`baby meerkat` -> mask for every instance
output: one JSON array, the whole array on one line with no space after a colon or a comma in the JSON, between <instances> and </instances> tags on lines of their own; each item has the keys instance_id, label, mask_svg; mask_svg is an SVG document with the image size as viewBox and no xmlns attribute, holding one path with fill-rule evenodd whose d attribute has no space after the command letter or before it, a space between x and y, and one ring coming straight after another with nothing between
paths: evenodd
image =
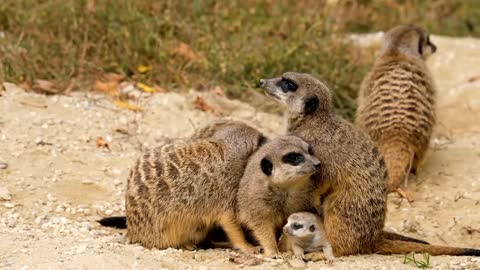
<instances>
[{"instance_id":1,"label":"baby meerkat","mask_svg":"<svg viewBox=\"0 0 480 270\"><path fill-rule=\"evenodd\" d=\"M375 253L386 254L406 254L412 252L427 252L432 255L467 255L480 256L480 250L449 247L435 246L412 241L407 237L383 231L386 213L387 185L387 171L385 163L379 150L369 136L335 114L332 107L332 99L330 91L322 82L311 75L292 72L286 72L281 77L260 80L260 85L271 96L282 102L286 107L287 129L290 134L298 136L302 138L312 145L314 154L322 164L322 168L315 176L316 186L313 201L315 206L320 198L326 236L332 246L335 256ZM316 257L315 253L305 254L312 259Z\"/></svg>"},{"instance_id":2,"label":"baby meerkat","mask_svg":"<svg viewBox=\"0 0 480 270\"><path fill-rule=\"evenodd\" d=\"M377 144L385 160L389 175L388 186L388 192L398 191L403 197L408 193L399 186L403 183L407 187L409 172L415 173L428 147L435 121L435 95L436 89L431 75L425 63L425 59L436 51L436 47L430 40L429 34L421 28L413 25L401 25L393 28L386 33L383 40L381 49L372 69L362 83L359 94L356 121L356 125L368 133ZM414 200L409 196L409 201Z\"/></svg>"},{"instance_id":3,"label":"baby meerkat","mask_svg":"<svg viewBox=\"0 0 480 270\"><path fill-rule=\"evenodd\" d=\"M240 180L250 155L256 151L265 139L260 132L240 122L225 121L210 126L199 132L194 140L167 143L161 146L145 152L137 162L131 171L128 180L126 198L126 209L127 235L131 243L139 243L148 248L157 248L162 249L170 247L192 249L204 239L211 228L218 224L223 229L234 247L246 252L255 250L246 240L235 213L236 205L236 196Z\"/></svg>"},{"instance_id":4,"label":"baby meerkat","mask_svg":"<svg viewBox=\"0 0 480 270\"><path fill-rule=\"evenodd\" d=\"M332 248L326 237L323 225L323 221L319 215L308 212L298 212L290 215L288 218L287 224L283 227L283 233L279 242L279 248L281 252L287 252L294 255L294 257L304 259L304 252L311 252L322 251L329 262L335 259Z\"/></svg>"},{"instance_id":5,"label":"baby meerkat","mask_svg":"<svg viewBox=\"0 0 480 270\"><path fill-rule=\"evenodd\" d=\"M312 185L311 176L319 170L320 164L316 157L312 156L310 146L300 138L293 136L282 136L267 143L251 156L241 181L238 196L238 217L242 224L252 231L253 235L259 242L267 256L280 256L277 241L277 232L285 223L290 214L312 208Z\"/></svg>"}]
</instances>

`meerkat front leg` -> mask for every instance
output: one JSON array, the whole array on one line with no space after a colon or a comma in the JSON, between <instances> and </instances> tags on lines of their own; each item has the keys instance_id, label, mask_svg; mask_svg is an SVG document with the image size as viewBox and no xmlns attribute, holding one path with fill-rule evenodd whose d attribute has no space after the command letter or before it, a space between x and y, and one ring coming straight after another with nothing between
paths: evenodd
<instances>
[{"instance_id":1,"label":"meerkat front leg","mask_svg":"<svg viewBox=\"0 0 480 270\"><path fill-rule=\"evenodd\" d=\"M293 244L292 247L291 246L294 256L292 257L296 258L303 259L301 260L305 259L304 253L304 249L301 247L297 245Z\"/></svg>"},{"instance_id":2,"label":"meerkat front leg","mask_svg":"<svg viewBox=\"0 0 480 270\"><path fill-rule=\"evenodd\" d=\"M281 257L278 247L275 235L274 227L273 224L268 224L268 222L266 222L267 224L263 223L261 224L257 224L252 228L256 228L253 231L254 235L260 243L263 249L266 256L273 257Z\"/></svg>"},{"instance_id":3,"label":"meerkat front leg","mask_svg":"<svg viewBox=\"0 0 480 270\"><path fill-rule=\"evenodd\" d=\"M330 244L326 244L323 248L323 252L325 257L327 260L327 261L331 261L335 260L335 255L334 257L332 246Z\"/></svg>"},{"instance_id":4,"label":"meerkat front leg","mask_svg":"<svg viewBox=\"0 0 480 270\"><path fill-rule=\"evenodd\" d=\"M220 219L220 225L223 229L232 244L233 247L247 253L255 253L256 249L252 245L247 242L244 234L241 227L233 214L224 214Z\"/></svg>"}]
</instances>

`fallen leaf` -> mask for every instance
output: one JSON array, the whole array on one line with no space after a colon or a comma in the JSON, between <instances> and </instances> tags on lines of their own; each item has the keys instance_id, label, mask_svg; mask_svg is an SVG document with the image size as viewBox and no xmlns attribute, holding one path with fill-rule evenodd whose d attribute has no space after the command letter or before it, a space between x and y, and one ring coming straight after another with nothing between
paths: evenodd
<instances>
[{"instance_id":1,"label":"fallen leaf","mask_svg":"<svg viewBox=\"0 0 480 270\"><path fill-rule=\"evenodd\" d=\"M125 109L126 109L137 112L137 111L141 111L141 108L137 106L121 100L115 100L115 105L120 108Z\"/></svg>"},{"instance_id":2,"label":"fallen leaf","mask_svg":"<svg viewBox=\"0 0 480 270\"><path fill-rule=\"evenodd\" d=\"M217 94L219 96L225 97L225 93L223 89L221 87L217 86L213 88L213 90L215 94Z\"/></svg>"},{"instance_id":3,"label":"fallen leaf","mask_svg":"<svg viewBox=\"0 0 480 270\"><path fill-rule=\"evenodd\" d=\"M155 92L160 93L165 93L169 91L167 90L166 89L161 87L157 85L154 85Z\"/></svg>"},{"instance_id":4,"label":"fallen leaf","mask_svg":"<svg viewBox=\"0 0 480 270\"><path fill-rule=\"evenodd\" d=\"M198 60L198 56L196 54L191 48L188 44L182 42L182 43L178 44L180 45L173 51L177 54L192 61L194 61Z\"/></svg>"},{"instance_id":5,"label":"fallen leaf","mask_svg":"<svg viewBox=\"0 0 480 270\"><path fill-rule=\"evenodd\" d=\"M108 95L113 97L117 97L120 95L119 92L118 88L119 84L117 81L101 82L103 81L96 80L94 84L94 89L97 91L102 92Z\"/></svg>"},{"instance_id":6,"label":"fallen leaf","mask_svg":"<svg viewBox=\"0 0 480 270\"><path fill-rule=\"evenodd\" d=\"M32 90L30 85L26 82L23 82L18 85L18 86L24 90L26 91L30 91Z\"/></svg>"},{"instance_id":7,"label":"fallen leaf","mask_svg":"<svg viewBox=\"0 0 480 270\"><path fill-rule=\"evenodd\" d=\"M136 86L138 88L144 92L149 93L155 93L155 89L145 84L141 83L137 83Z\"/></svg>"},{"instance_id":8,"label":"fallen leaf","mask_svg":"<svg viewBox=\"0 0 480 270\"><path fill-rule=\"evenodd\" d=\"M205 101L201 96L197 96L193 104L195 108L205 112L214 112L213 108L205 102Z\"/></svg>"},{"instance_id":9,"label":"fallen leaf","mask_svg":"<svg viewBox=\"0 0 480 270\"><path fill-rule=\"evenodd\" d=\"M148 65L140 65L137 67L137 71L142 74L146 73L152 69L152 67Z\"/></svg>"},{"instance_id":10,"label":"fallen leaf","mask_svg":"<svg viewBox=\"0 0 480 270\"><path fill-rule=\"evenodd\" d=\"M96 10L95 5L95 0L87 0L86 6L86 10L88 14L92 14L95 13Z\"/></svg>"},{"instance_id":11,"label":"fallen leaf","mask_svg":"<svg viewBox=\"0 0 480 270\"><path fill-rule=\"evenodd\" d=\"M235 263L244 265L249 266L254 266L263 263L263 259L255 257L255 256L244 254L240 255L234 255L230 256L229 261Z\"/></svg>"},{"instance_id":12,"label":"fallen leaf","mask_svg":"<svg viewBox=\"0 0 480 270\"><path fill-rule=\"evenodd\" d=\"M114 81L119 83L121 82L126 78L123 75L115 73L108 73L104 75L104 77L106 81Z\"/></svg>"},{"instance_id":13,"label":"fallen leaf","mask_svg":"<svg viewBox=\"0 0 480 270\"><path fill-rule=\"evenodd\" d=\"M35 80L35 82L33 86L33 90L39 92L49 94L57 94L59 91L54 87L54 83L50 81L46 80L42 80L38 79L39 80Z\"/></svg>"},{"instance_id":14,"label":"fallen leaf","mask_svg":"<svg viewBox=\"0 0 480 270\"><path fill-rule=\"evenodd\" d=\"M468 79L468 82L474 82L478 80L480 80L480 75L475 75L477 76L474 76Z\"/></svg>"},{"instance_id":15,"label":"fallen leaf","mask_svg":"<svg viewBox=\"0 0 480 270\"><path fill-rule=\"evenodd\" d=\"M100 136L96 138L96 146L99 148L105 148L109 150L110 152L110 149L108 143L103 137Z\"/></svg>"}]
</instances>

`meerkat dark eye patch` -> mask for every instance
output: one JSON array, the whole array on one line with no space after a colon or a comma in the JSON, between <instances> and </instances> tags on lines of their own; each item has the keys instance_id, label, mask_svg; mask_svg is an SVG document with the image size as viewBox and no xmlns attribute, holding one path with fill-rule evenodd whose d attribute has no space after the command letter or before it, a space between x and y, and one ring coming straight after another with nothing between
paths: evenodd
<instances>
[{"instance_id":1,"label":"meerkat dark eye patch","mask_svg":"<svg viewBox=\"0 0 480 270\"><path fill-rule=\"evenodd\" d=\"M304 228L303 227L303 225L301 224L296 223L292 224L292 229L296 230Z\"/></svg>"},{"instance_id":2,"label":"meerkat dark eye patch","mask_svg":"<svg viewBox=\"0 0 480 270\"><path fill-rule=\"evenodd\" d=\"M315 230L315 226L313 225L312 224L309 228L310 233L311 232L314 232Z\"/></svg>"},{"instance_id":3,"label":"meerkat dark eye patch","mask_svg":"<svg viewBox=\"0 0 480 270\"><path fill-rule=\"evenodd\" d=\"M418 47L418 51L420 55L423 55L423 47L425 43L425 37L424 35L420 35L420 37Z\"/></svg>"},{"instance_id":4,"label":"meerkat dark eye patch","mask_svg":"<svg viewBox=\"0 0 480 270\"><path fill-rule=\"evenodd\" d=\"M282 157L282 161L287 164L290 164L296 166L304 162L304 157L302 154L294 152L291 152Z\"/></svg>"},{"instance_id":5,"label":"meerkat dark eye patch","mask_svg":"<svg viewBox=\"0 0 480 270\"><path fill-rule=\"evenodd\" d=\"M297 90L298 86L296 83L289 79L283 78L276 84L282 89L282 91L286 93L289 92L294 92Z\"/></svg>"},{"instance_id":6,"label":"meerkat dark eye patch","mask_svg":"<svg viewBox=\"0 0 480 270\"><path fill-rule=\"evenodd\" d=\"M263 158L260 165L262 170L265 175L270 176L272 175L273 167L273 165L271 161L266 158Z\"/></svg>"},{"instance_id":7,"label":"meerkat dark eye patch","mask_svg":"<svg viewBox=\"0 0 480 270\"><path fill-rule=\"evenodd\" d=\"M432 53L435 53L437 49L436 45L431 42L430 40L430 36L427 36L427 45L430 46Z\"/></svg>"},{"instance_id":8,"label":"meerkat dark eye patch","mask_svg":"<svg viewBox=\"0 0 480 270\"><path fill-rule=\"evenodd\" d=\"M319 101L318 97L314 96L312 97L310 97L306 100L304 109L305 115L307 115L311 114L316 111L319 105Z\"/></svg>"},{"instance_id":9,"label":"meerkat dark eye patch","mask_svg":"<svg viewBox=\"0 0 480 270\"><path fill-rule=\"evenodd\" d=\"M258 142L258 146L261 146L265 144L268 140L268 138L262 135L261 137L260 135Z\"/></svg>"}]
</instances>

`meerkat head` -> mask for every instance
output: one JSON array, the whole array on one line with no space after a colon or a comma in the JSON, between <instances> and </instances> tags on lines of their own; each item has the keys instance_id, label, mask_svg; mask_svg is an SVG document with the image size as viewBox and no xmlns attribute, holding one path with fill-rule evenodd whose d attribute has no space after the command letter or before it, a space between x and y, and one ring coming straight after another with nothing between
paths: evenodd
<instances>
[{"instance_id":1,"label":"meerkat head","mask_svg":"<svg viewBox=\"0 0 480 270\"><path fill-rule=\"evenodd\" d=\"M315 214L308 212L299 212L292 214L288 217L287 224L283 228L283 232L288 235L300 238L308 238L313 236L319 228L318 227L318 218Z\"/></svg>"},{"instance_id":2,"label":"meerkat head","mask_svg":"<svg viewBox=\"0 0 480 270\"><path fill-rule=\"evenodd\" d=\"M292 115L305 116L314 114L320 112L331 112L331 94L327 86L318 79L311 75L306 73L286 72L280 77L268 79L260 79L259 86L265 90L266 94L276 99L285 105L288 112Z\"/></svg>"},{"instance_id":3,"label":"meerkat head","mask_svg":"<svg viewBox=\"0 0 480 270\"><path fill-rule=\"evenodd\" d=\"M250 153L256 150L268 140L262 133L246 124L238 121L228 120L219 120L198 131L192 138L197 139L211 139L223 141L231 145L238 150L244 150Z\"/></svg>"},{"instance_id":4,"label":"meerkat head","mask_svg":"<svg viewBox=\"0 0 480 270\"><path fill-rule=\"evenodd\" d=\"M417 26L413 25L399 25L389 30L385 35L383 41L382 48L381 52L386 53L395 51L414 56L420 57L423 59L425 59L432 54L436 52L437 47L432 43L430 39L430 35L423 29Z\"/></svg>"},{"instance_id":5,"label":"meerkat head","mask_svg":"<svg viewBox=\"0 0 480 270\"><path fill-rule=\"evenodd\" d=\"M258 166L259 166L263 175L268 179L267 182L279 187L289 187L301 183L320 169L320 161L313 155L311 146L303 140L295 136L283 136L277 138L266 144L257 151L255 162L259 162Z\"/></svg>"}]
</instances>

